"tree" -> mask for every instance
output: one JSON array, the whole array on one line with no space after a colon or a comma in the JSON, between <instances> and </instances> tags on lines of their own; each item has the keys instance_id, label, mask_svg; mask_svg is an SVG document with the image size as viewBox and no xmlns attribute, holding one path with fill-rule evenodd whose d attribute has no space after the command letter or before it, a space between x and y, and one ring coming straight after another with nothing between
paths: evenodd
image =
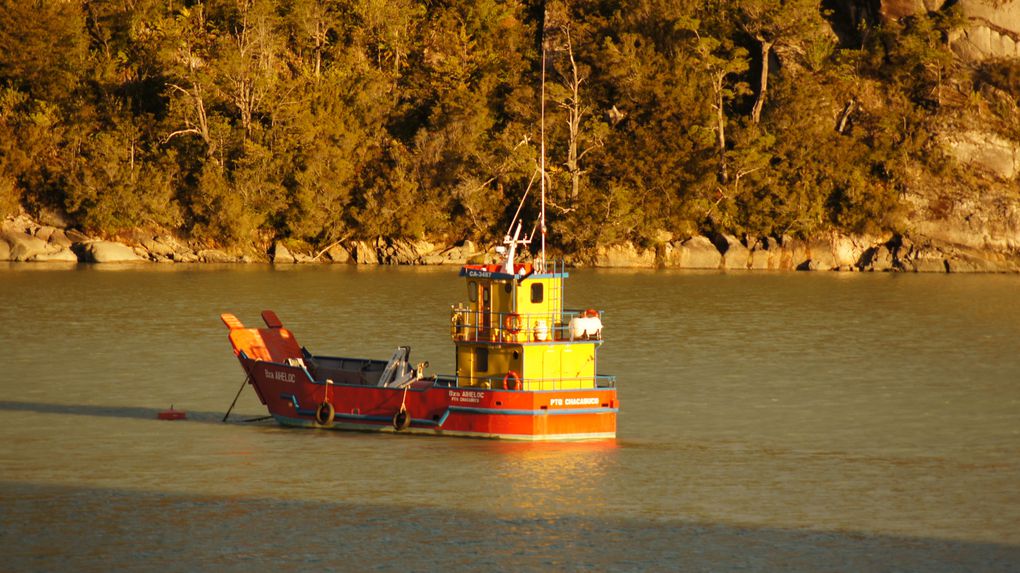
<instances>
[{"instance_id":1,"label":"tree","mask_svg":"<svg viewBox=\"0 0 1020 573\"><path fill-rule=\"evenodd\" d=\"M425 20L427 11L424 3L418 0L356 0L353 12L358 19L358 24L354 30L355 40L380 71L384 71L390 79L390 93L395 103L400 96L400 84L405 68L409 66L408 61L414 51L420 47L420 27Z\"/></svg>"},{"instance_id":2,"label":"tree","mask_svg":"<svg viewBox=\"0 0 1020 573\"><path fill-rule=\"evenodd\" d=\"M697 219L706 211L705 198L714 187L720 163L716 147L716 112L712 107L711 86L697 49L700 24L696 7L659 0L631 0L620 6L594 6L591 13L600 26L590 44L600 48L586 59L591 63L589 92L608 123L604 147L590 166L590 193L579 201L567 222L559 228L567 248L578 251L621 240L652 241L665 229L686 233L695 231Z\"/></svg>"},{"instance_id":3,"label":"tree","mask_svg":"<svg viewBox=\"0 0 1020 573\"><path fill-rule=\"evenodd\" d=\"M232 7L222 17L224 26L230 30L230 34L221 38L217 46L219 70L217 74L221 91L228 97L237 111L245 137L251 137L254 119L257 114L268 115L269 107L275 103L270 100L277 85L280 74L280 48L276 34L278 26L274 3L267 0L236 0L236 7Z\"/></svg>"},{"instance_id":4,"label":"tree","mask_svg":"<svg viewBox=\"0 0 1020 573\"><path fill-rule=\"evenodd\" d=\"M174 124L173 130L166 135L163 142L167 143L179 136L190 135L197 136L204 145L204 155L206 159L215 161L221 138L214 133L215 118L212 114L216 99L215 72L211 68L217 34L214 25L207 20L206 6L199 4L191 8L183 7L163 24L165 32L162 41L164 48L163 63L168 75L167 87L168 91L170 122Z\"/></svg>"},{"instance_id":5,"label":"tree","mask_svg":"<svg viewBox=\"0 0 1020 573\"><path fill-rule=\"evenodd\" d=\"M132 122L134 118L122 117L90 134L74 156L68 179L66 205L68 212L90 231L113 234L139 228L156 228L175 227L181 223L180 212L174 197L174 164L160 150L151 148L143 130Z\"/></svg>"},{"instance_id":6,"label":"tree","mask_svg":"<svg viewBox=\"0 0 1020 573\"><path fill-rule=\"evenodd\" d=\"M582 88L589 78L590 68L581 62L575 52L575 38L579 27L573 19L566 4L555 2L546 7L543 36L547 60L553 65L551 70L558 80L549 84L549 93L559 108L566 113L567 147L565 166L570 178L569 204L575 203L580 195L581 177L587 171L581 167L581 160L590 152L602 147L606 129L605 123L592 120L592 105ZM588 128L581 132L586 123Z\"/></svg>"},{"instance_id":7,"label":"tree","mask_svg":"<svg viewBox=\"0 0 1020 573\"><path fill-rule=\"evenodd\" d=\"M296 66L302 75L310 75L317 82L321 77L325 58L341 32L339 12L341 8L335 0L294 0L286 9L284 25L289 32L290 36L287 42L294 60L300 63Z\"/></svg>"},{"instance_id":8,"label":"tree","mask_svg":"<svg viewBox=\"0 0 1020 573\"><path fill-rule=\"evenodd\" d=\"M24 91L34 98L51 102L65 102L68 94L74 91L87 53L87 42L81 5L77 2L27 2L19 0L0 0L0 85Z\"/></svg>"},{"instance_id":9,"label":"tree","mask_svg":"<svg viewBox=\"0 0 1020 573\"><path fill-rule=\"evenodd\" d=\"M716 149L719 163L718 171L720 183L729 183L729 171L727 157L726 122L726 108L730 101L748 90L745 82L727 83L730 76L742 74L748 69L747 53L744 48L734 45L727 39L720 40L711 36L703 36L698 39L697 51L702 67L709 76L713 97L712 104L716 117L715 131L717 139Z\"/></svg>"},{"instance_id":10,"label":"tree","mask_svg":"<svg viewBox=\"0 0 1020 573\"><path fill-rule=\"evenodd\" d=\"M736 3L740 27L760 43L761 68L758 94L752 110L752 120L755 124L759 123L762 109L765 103L768 85L769 63L772 50L778 43L787 42L823 25L820 16L818 0L741 0Z\"/></svg>"},{"instance_id":11,"label":"tree","mask_svg":"<svg viewBox=\"0 0 1020 573\"><path fill-rule=\"evenodd\" d=\"M394 161L403 177L408 177L415 183L419 217L428 217L425 227L457 237L484 237L501 232L495 228L503 209L502 185L517 163L512 160L517 143L524 137L506 135L518 127L507 117L522 76L528 69L529 59L522 53L528 49L532 29L523 22L524 8L519 2L479 1L436 6L421 25L421 50L412 57L407 76L403 80L405 101L401 102L400 120L392 124L391 130L406 146L408 157L394 151Z\"/></svg>"},{"instance_id":12,"label":"tree","mask_svg":"<svg viewBox=\"0 0 1020 573\"><path fill-rule=\"evenodd\" d=\"M906 92L914 103L936 108L942 104L942 89L944 78L951 70L955 58L947 41L952 31L961 27L966 21L958 8L954 6L941 13L919 14L900 22L889 22L875 34L871 51L872 59L870 71L892 82Z\"/></svg>"}]
</instances>

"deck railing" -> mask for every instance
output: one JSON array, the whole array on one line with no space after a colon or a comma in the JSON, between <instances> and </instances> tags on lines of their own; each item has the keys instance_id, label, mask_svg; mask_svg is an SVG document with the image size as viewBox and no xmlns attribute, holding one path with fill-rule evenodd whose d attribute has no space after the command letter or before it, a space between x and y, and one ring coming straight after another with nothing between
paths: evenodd
<instances>
[{"instance_id":1,"label":"deck railing","mask_svg":"<svg viewBox=\"0 0 1020 573\"><path fill-rule=\"evenodd\" d=\"M592 310L565 310L561 313L536 313L528 314L485 312L456 307L451 310L451 337L457 341L500 342L520 343L589 340L602 340L602 331L601 312Z\"/></svg>"},{"instance_id":2,"label":"deck railing","mask_svg":"<svg viewBox=\"0 0 1020 573\"><path fill-rule=\"evenodd\" d=\"M605 375L597 375L584 377L542 378L513 378L505 376L449 377L437 377L437 386L460 387L473 387L485 389L531 391L546 391L584 389L604 389L615 388L616 380L615 376Z\"/></svg>"}]
</instances>

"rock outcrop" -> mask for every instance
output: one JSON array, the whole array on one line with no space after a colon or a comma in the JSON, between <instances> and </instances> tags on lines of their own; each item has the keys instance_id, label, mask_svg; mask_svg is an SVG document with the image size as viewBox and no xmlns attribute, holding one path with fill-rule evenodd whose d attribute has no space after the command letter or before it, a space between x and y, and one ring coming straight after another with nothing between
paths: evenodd
<instances>
[{"instance_id":1,"label":"rock outcrop","mask_svg":"<svg viewBox=\"0 0 1020 573\"><path fill-rule=\"evenodd\" d=\"M467 263L480 257L484 258L484 253L480 253L474 242L470 241L465 241L460 245L451 247L434 252L424 257L423 261L427 264L462 265Z\"/></svg>"},{"instance_id":2,"label":"rock outcrop","mask_svg":"<svg viewBox=\"0 0 1020 573\"><path fill-rule=\"evenodd\" d=\"M708 237L696 236L686 240L671 243L666 245L664 250L663 265L669 268L686 269L719 269L723 261L722 255Z\"/></svg>"},{"instance_id":3,"label":"rock outcrop","mask_svg":"<svg viewBox=\"0 0 1020 573\"><path fill-rule=\"evenodd\" d=\"M891 20L900 20L914 15L939 11L955 6L966 19L967 25L950 37L950 44L954 52L965 62L975 62L988 59L1020 57L1020 0L838 0L832 4L837 16L834 22L837 33L843 37L844 43L856 43L861 39L854 35L864 22L873 23Z\"/></svg>"},{"instance_id":4,"label":"rock outcrop","mask_svg":"<svg viewBox=\"0 0 1020 573\"><path fill-rule=\"evenodd\" d=\"M750 267L751 259L751 250L742 243L733 235L719 235L714 238L713 243L717 248L723 257L721 264L721 268L734 270L747 269Z\"/></svg>"},{"instance_id":5,"label":"rock outcrop","mask_svg":"<svg viewBox=\"0 0 1020 573\"><path fill-rule=\"evenodd\" d=\"M333 244L322 253L325 262L328 262L340 264L345 264L351 262L351 257L349 252L337 244Z\"/></svg>"},{"instance_id":6,"label":"rock outcrop","mask_svg":"<svg viewBox=\"0 0 1020 573\"><path fill-rule=\"evenodd\" d=\"M882 272L894 270L894 259L892 253L887 245L883 244L869 248L862 257L860 268L863 271Z\"/></svg>"},{"instance_id":7,"label":"rock outcrop","mask_svg":"<svg viewBox=\"0 0 1020 573\"><path fill-rule=\"evenodd\" d=\"M118 242L100 240L83 243L81 247L80 258L86 262L101 263L111 263L140 262L145 260L135 252L133 248Z\"/></svg>"},{"instance_id":8,"label":"rock outcrop","mask_svg":"<svg viewBox=\"0 0 1020 573\"><path fill-rule=\"evenodd\" d=\"M296 262L296 259L282 242L278 241L274 243L274 244L270 254L270 258L273 264L292 264Z\"/></svg>"},{"instance_id":9,"label":"rock outcrop","mask_svg":"<svg viewBox=\"0 0 1020 573\"><path fill-rule=\"evenodd\" d=\"M656 263L656 256L653 250L639 248L632 243L627 242L617 245L613 245L599 248L595 257L594 266L609 268L645 268L654 267Z\"/></svg>"},{"instance_id":10,"label":"rock outcrop","mask_svg":"<svg viewBox=\"0 0 1020 573\"><path fill-rule=\"evenodd\" d=\"M212 263L235 263L238 261L237 257L228 254L221 250L215 249L206 249L198 252L197 254L201 262Z\"/></svg>"},{"instance_id":11,"label":"rock outcrop","mask_svg":"<svg viewBox=\"0 0 1020 573\"><path fill-rule=\"evenodd\" d=\"M374 245L366 241L358 241L353 244L352 253L353 258L358 265L371 265L378 264L379 262L378 252Z\"/></svg>"},{"instance_id":12,"label":"rock outcrop","mask_svg":"<svg viewBox=\"0 0 1020 573\"><path fill-rule=\"evenodd\" d=\"M48 242L23 232L13 231L8 231L0 235L0 239L4 240L9 246L9 260L19 262L27 261L31 258L38 254L44 253Z\"/></svg>"},{"instance_id":13,"label":"rock outcrop","mask_svg":"<svg viewBox=\"0 0 1020 573\"><path fill-rule=\"evenodd\" d=\"M989 174L1007 180L1014 179L1020 172L1020 142L1009 140L995 133L973 129L951 133L943 137L943 147L961 163Z\"/></svg>"},{"instance_id":14,"label":"rock outcrop","mask_svg":"<svg viewBox=\"0 0 1020 573\"><path fill-rule=\"evenodd\" d=\"M50 262L73 263L79 262L77 255L69 248L60 248L56 250L37 254L30 258L27 262Z\"/></svg>"},{"instance_id":15,"label":"rock outcrop","mask_svg":"<svg viewBox=\"0 0 1020 573\"><path fill-rule=\"evenodd\" d=\"M42 237L13 229L0 231L0 261L29 262L78 262L77 256L70 250L66 235L56 229L39 226L36 230L42 229Z\"/></svg>"},{"instance_id":16,"label":"rock outcrop","mask_svg":"<svg viewBox=\"0 0 1020 573\"><path fill-rule=\"evenodd\" d=\"M180 248L173 239L156 237L146 238L141 240L140 245L148 251L150 258L158 261L165 260L173 260L176 253L180 251Z\"/></svg>"},{"instance_id":17,"label":"rock outcrop","mask_svg":"<svg viewBox=\"0 0 1020 573\"><path fill-rule=\"evenodd\" d=\"M926 220L915 215L912 235L876 236L832 233L806 241L789 237L739 238L733 235L695 236L678 241L673 233L659 232L655 247L642 247L630 242L601 247L585 264L614 268L659 268L705 270L771 270L969 273L1020 272L1020 207L1006 198L989 202L987 192L970 189L970 196L959 190L951 202L957 211L939 220ZM136 237L137 245L95 239L76 231L37 225L25 217L3 220L0 229L0 261L33 262L93 262L97 263L154 261L168 263L191 262L228 263L265 261L257 257L239 256L218 249L194 249L169 235ZM462 265L468 263L495 262L499 258L492 247L483 248L468 240L453 247L426 240L378 239L370 241L353 241L344 245L336 242L320 253L291 252L278 240L269 251L273 264L324 263ZM921 198L911 198L916 211L931 207ZM522 253L518 260L526 260L527 254Z\"/></svg>"},{"instance_id":18,"label":"rock outcrop","mask_svg":"<svg viewBox=\"0 0 1020 573\"><path fill-rule=\"evenodd\" d=\"M1020 58L1020 0L958 0L957 4L968 21L968 25L958 36L951 39L953 50L965 61L975 61L998 58Z\"/></svg>"}]
</instances>

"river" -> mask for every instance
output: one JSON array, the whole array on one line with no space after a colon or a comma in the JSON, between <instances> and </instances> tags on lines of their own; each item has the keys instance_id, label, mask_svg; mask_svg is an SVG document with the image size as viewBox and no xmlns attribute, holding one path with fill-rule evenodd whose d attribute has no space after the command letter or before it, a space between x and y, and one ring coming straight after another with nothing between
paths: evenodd
<instances>
[{"instance_id":1,"label":"river","mask_svg":"<svg viewBox=\"0 0 1020 573\"><path fill-rule=\"evenodd\" d=\"M800 571L1019 571L1020 550L1020 276L962 275L572 271L566 290L567 307L604 309L606 343L599 353L600 371L617 376L621 409L616 442L544 444L286 429L269 422L242 422L265 413L250 388L243 391L231 423L219 422L244 378L217 316L227 311L252 324L269 308L315 353L387 358L398 344L412 345L412 360L430 360L432 373L453 371L448 306L466 297L456 268L359 268L351 266L62 266L0 263L0 570L15 571L453 570ZM187 421L158 421L155 413L170 406L188 411Z\"/></svg>"}]
</instances>

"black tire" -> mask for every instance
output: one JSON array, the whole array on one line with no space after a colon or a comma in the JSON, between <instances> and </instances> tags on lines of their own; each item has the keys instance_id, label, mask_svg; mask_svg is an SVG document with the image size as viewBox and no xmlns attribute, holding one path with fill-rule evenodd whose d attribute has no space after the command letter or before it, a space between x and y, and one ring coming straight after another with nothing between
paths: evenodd
<instances>
[{"instance_id":1,"label":"black tire","mask_svg":"<svg viewBox=\"0 0 1020 573\"><path fill-rule=\"evenodd\" d=\"M411 417L403 406L393 417L392 423L395 430L399 432L409 428L411 421Z\"/></svg>"},{"instance_id":2,"label":"black tire","mask_svg":"<svg viewBox=\"0 0 1020 573\"><path fill-rule=\"evenodd\" d=\"M335 415L334 407L328 402L322 402L316 411L315 420L319 425L325 426L329 426L333 423Z\"/></svg>"}]
</instances>

